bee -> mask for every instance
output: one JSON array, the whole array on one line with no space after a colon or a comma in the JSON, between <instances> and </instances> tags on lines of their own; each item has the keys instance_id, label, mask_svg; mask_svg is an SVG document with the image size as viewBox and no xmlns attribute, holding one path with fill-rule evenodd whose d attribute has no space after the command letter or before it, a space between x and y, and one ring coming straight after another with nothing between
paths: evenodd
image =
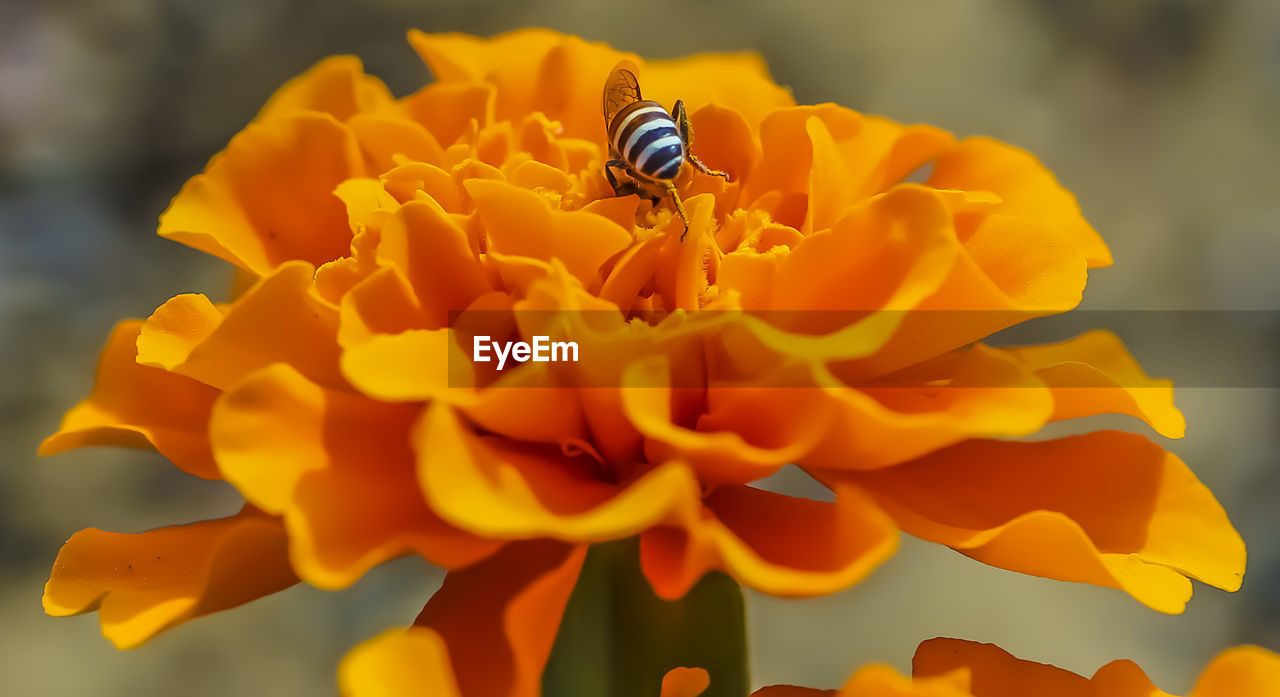
<instances>
[{"instance_id":1,"label":"bee","mask_svg":"<svg viewBox=\"0 0 1280 697\"><path fill-rule=\"evenodd\" d=\"M681 242L688 233L688 218L674 182L686 160L702 173L730 179L728 172L710 169L690 152L692 133L688 117L682 100L677 100L669 113L657 102L643 99L637 79L628 62L624 61L614 68L605 85L603 95L603 111L611 158L604 166L606 178L617 196L623 196L636 193L657 205L664 194L669 194L684 224ZM615 167L630 176L630 181L619 182L614 173Z\"/></svg>"}]
</instances>

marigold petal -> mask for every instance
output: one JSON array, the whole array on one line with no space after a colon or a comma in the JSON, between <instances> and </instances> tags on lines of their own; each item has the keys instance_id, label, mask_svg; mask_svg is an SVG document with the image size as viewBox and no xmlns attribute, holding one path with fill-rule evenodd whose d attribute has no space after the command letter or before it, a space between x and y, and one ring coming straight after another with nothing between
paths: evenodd
<instances>
[{"instance_id":1,"label":"marigold petal","mask_svg":"<svg viewBox=\"0 0 1280 697\"><path fill-rule=\"evenodd\" d=\"M1266 697L1274 694L1280 687L1280 655L1259 646L1241 646L1225 650L1214 658L1198 679L1190 697Z\"/></svg>"},{"instance_id":2,"label":"marigold petal","mask_svg":"<svg viewBox=\"0 0 1280 697\"><path fill-rule=\"evenodd\" d=\"M754 53L726 53L722 54L700 54L672 60L649 61L644 66L640 78L645 98L655 100L670 108L677 99L683 99L690 114L696 112L708 105L716 105L728 108L740 113L750 125L759 124L765 115L776 109L793 106L795 102L789 90L774 83L762 57Z\"/></svg>"},{"instance_id":3,"label":"marigold petal","mask_svg":"<svg viewBox=\"0 0 1280 697\"><path fill-rule=\"evenodd\" d=\"M598 287L600 267L610 258L630 245L633 239L630 232L605 217L582 211L565 212L552 210L544 198L532 192L509 183L490 180L469 180L463 184L470 195L492 243L491 249L502 254L533 257L546 260L559 259L586 288Z\"/></svg>"},{"instance_id":4,"label":"marigold petal","mask_svg":"<svg viewBox=\"0 0 1280 697\"><path fill-rule=\"evenodd\" d=\"M457 408L479 427L488 432L523 441L542 443L558 443L587 439L586 423L578 393L562 384L556 385L551 376L552 369L541 363L529 363L508 371L496 382L469 395L467 401L456 400ZM470 357L458 352L464 366L471 366Z\"/></svg>"},{"instance_id":5,"label":"marigold petal","mask_svg":"<svg viewBox=\"0 0 1280 697\"><path fill-rule=\"evenodd\" d=\"M61 549L45 589L43 602L46 613L59 617L97 610L104 636L121 649L132 648L163 631L191 619L237 606L283 589L297 582L287 562L285 534L279 521L247 507L235 516L130 534L106 532L91 527L74 534Z\"/></svg>"},{"instance_id":6,"label":"marigold petal","mask_svg":"<svg viewBox=\"0 0 1280 697\"><path fill-rule=\"evenodd\" d=\"M835 690L827 690L787 685L772 685L763 687L752 693L750 697L838 697L839 693Z\"/></svg>"},{"instance_id":7,"label":"marigold petal","mask_svg":"<svg viewBox=\"0 0 1280 697\"><path fill-rule=\"evenodd\" d=\"M922 124L903 125L878 116L864 114L858 131L842 150L845 154L844 165L850 172L851 187L863 197L868 197L887 190L900 183L912 172L924 166L955 143L954 135L935 127Z\"/></svg>"},{"instance_id":8,"label":"marigold petal","mask_svg":"<svg viewBox=\"0 0 1280 697\"><path fill-rule=\"evenodd\" d=\"M738 396L740 403L733 404L736 389L725 388L719 401L728 407L709 411L707 422L738 431L753 410L774 415L774 422L756 425L758 432L786 428L789 422L803 420L822 432L809 440L812 449L796 459L797 464L810 468L871 469L907 461L968 438L984 436L1021 436L1035 432L1048 421L1053 407L1053 398L1042 382L1004 354L985 347L979 346L916 366L911 373L897 373L886 382L847 386L824 371L816 371L814 387L769 389ZM778 403L771 407L762 403L768 399Z\"/></svg>"},{"instance_id":9,"label":"marigold petal","mask_svg":"<svg viewBox=\"0 0 1280 697\"><path fill-rule=\"evenodd\" d=\"M852 210L832 229L808 236L789 254L780 257L772 269L755 269L773 285L766 312L750 316L727 331L733 335L720 342L734 364L762 367L783 358L822 361L849 359L839 370L857 385L886 364L887 345L904 354L917 349L923 342L919 336L934 318L917 318L909 311L937 293L960 259L946 206L938 196L925 188L907 184ZM915 336L905 339L899 336L913 319L917 320ZM751 289L750 294L759 295L764 289Z\"/></svg>"},{"instance_id":10,"label":"marigold petal","mask_svg":"<svg viewBox=\"0 0 1280 697\"><path fill-rule=\"evenodd\" d=\"M728 388L708 393L709 413L699 418L694 429L680 424L681 418L672 403L696 395L695 391L669 387L671 357L655 355L636 361L626 368L620 392L622 405L629 421L645 438L646 460L657 462L678 458L691 464L705 484L745 483L766 477L809 451L821 434L822 420L814 422L799 418L790 419L776 428L767 428L767 412L735 415L767 430L724 428L724 422L734 422L733 416L723 417L725 410L734 412L734 400L749 392L755 406L768 401L772 389ZM787 403L783 400L771 403L775 406Z\"/></svg>"},{"instance_id":11,"label":"marigold petal","mask_svg":"<svg viewBox=\"0 0 1280 697\"><path fill-rule=\"evenodd\" d=\"M471 359L458 344L450 329L412 330L397 334L372 336L368 341L344 349L341 361L343 374L358 390L375 399L388 402L418 402L436 398L451 400L465 399L456 388L470 387L473 381Z\"/></svg>"},{"instance_id":12,"label":"marigold petal","mask_svg":"<svg viewBox=\"0 0 1280 697\"><path fill-rule=\"evenodd\" d=\"M136 341L137 362L141 365L159 368L176 373L197 346L207 340L224 320L224 313L202 294L182 294L172 298L154 311L141 328Z\"/></svg>"},{"instance_id":13,"label":"marigold petal","mask_svg":"<svg viewBox=\"0 0 1280 697\"><path fill-rule=\"evenodd\" d=\"M577 579L586 553L586 546L573 547L549 540L510 543L498 554L474 566L451 572L417 618L415 625L432 628L444 637L462 693L471 697L536 697L540 691L541 674L548 657L566 605Z\"/></svg>"},{"instance_id":14,"label":"marigold petal","mask_svg":"<svg viewBox=\"0 0 1280 697\"><path fill-rule=\"evenodd\" d=\"M811 164L809 169L808 204L801 232L806 235L830 227L856 199L860 192L853 188L852 174L846 166L830 131L820 118L811 115L804 123L811 145Z\"/></svg>"},{"instance_id":15,"label":"marigold petal","mask_svg":"<svg viewBox=\"0 0 1280 697\"><path fill-rule=\"evenodd\" d=\"M811 596L831 593L856 583L892 554L897 546L897 528L870 500L851 486L836 485L834 502L823 502L784 495L740 485L724 485L705 497L703 516L686 519L682 527L656 527L641 536L642 568L658 596L670 599L682 596L708 571L723 568L745 585L778 596Z\"/></svg>"},{"instance_id":16,"label":"marigold petal","mask_svg":"<svg viewBox=\"0 0 1280 697\"><path fill-rule=\"evenodd\" d=\"M763 201L766 193L771 192L799 197L799 209L790 209L789 215L775 205L772 216L775 221L798 228L802 226L808 206L810 173L813 163L813 144L808 129L809 118L816 118L822 122L834 141L846 141L854 136L861 127L861 114L833 104L781 108L773 111L759 122L759 134L762 151L762 160L745 186L742 196L743 203L756 205Z\"/></svg>"},{"instance_id":17,"label":"marigold petal","mask_svg":"<svg viewBox=\"0 0 1280 697\"><path fill-rule=\"evenodd\" d=\"M866 488L907 533L947 545L990 565L1040 576L1120 588L1154 609L1169 613L1181 612L1192 591L1187 576L1227 590L1238 590L1244 570L1245 546L1218 503L1180 459L1141 436L1109 430L1055 440L1025 443L970 440L904 465L840 477Z\"/></svg>"},{"instance_id":18,"label":"marigold petal","mask_svg":"<svg viewBox=\"0 0 1280 697\"><path fill-rule=\"evenodd\" d=\"M437 81L448 83L485 81L496 87L495 117L500 120L517 119L536 110L564 124L566 135L600 141L603 137L604 126L600 115L600 94L610 69L621 59L636 56L544 29L521 29L486 39L459 34L426 34L417 30L409 32L409 41L431 70ZM512 61L511 55L520 55L522 60ZM576 117L566 123L565 116Z\"/></svg>"},{"instance_id":19,"label":"marigold petal","mask_svg":"<svg viewBox=\"0 0 1280 697\"><path fill-rule=\"evenodd\" d=\"M331 193L343 180L364 175L363 159L354 137L343 125L325 113L294 112L251 125L230 141L228 148L212 159L204 172L188 181L161 216L158 234L219 257L261 276L291 258L318 265L346 255L352 237L341 202Z\"/></svg>"},{"instance_id":20,"label":"marigold petal","mask_svg":"<svg viewBox=\"0 0 1280 697\"><path fill-rule=\"evenodd\" d=\"M633 245L624 252L607 276L599 291L599 298L614 303L621 311L628 311L639 296L640 289L650 281L658 267L665 243L662 238L655 237L642 243ZM634 213L633 205L629 215ZM621 201L625 199L612 199Z\"/></svg>"},{"instance_id":21,"label":"marigold petal","mask_svg":"<svg viewBox=\"0 0 1280 697\"><path fill-rule=\"evenodd\" d=\"M439 565L450 567L471 563L495 550L497 543L481 541L442 522L425 504L415 485L413 456L408 437L419 406L376 402L353 394L322 389L286 365L276 364L253 374L217 403L210 427L211 439L225 478L264 509L283 514L290 534L292 562L302 579L321 588L342 588L356 581L367 569L406 552L414 552Z\"/></svg>"},{"instance_id":22,"label":"marigold petal","mask_svg":"<svg viewBox=\"0 0 1280 697\"><path fill-rule=\"evenodd\" d=\"M347 124L366 156L371 162L375 172L385 172L405 161L428 163L441 163L444 158L444 149L434 135L422 124L397 114L361 113L352 117Z\"/></svg>"},{"instance_id":23,"label":"marigold petal","mask_svg":"<svg viewBox=\"0 0 1280 697\"><path fill-rule=\"evenodd\" d=\"M144 323L137 321L124 321L114 328L101 355L93 389L89 396L66 414L59 429L41 444L39 454L50 455L81 447L114 446L155 449L185 472L206 479L220 478L210 450L207 435L207 424L217 391L195 380L159 369L140 365L135 361L137 340Z\"/></svg>"},{"instance_id":24,"label":"marigold petal","mask_svg":"<svg viewBox=\"0 0 1280 697\"><path fill-rule=\"evenodd\" d=\"M454 676L447 646L438 632L422 627L411 627L407 629L392 629L362 643L350 651L343 659L338 668L339 688L344 697L404 697L408 695L419 695L435 697L462 697L462 693Z\"/></svg>"},{"instance_id":25,"label":"marigold petal","mask_svg":"<svg viewBox=\"0 0 1280 697\"><path fill-rule=\"evenodd\" d=\"M748 181L761 158L760 146L755 138L750 122L738 110L712 103L690 112L692 152L711 168L723 170L729 173L733 181Z\"/></svg>"},{"instance_id":26,"label":"marigold petal","mask_svg":"<svg viewBox=\"0 0 1280 697\"><path fill-rule=\"evenodd\" d=\"M275 92L259 113L256 120L262 121L284 114L300 111L312 111L326 113L341 121L346 121L358 113L386 107L393 103L392 95L384 83L376 77L365 73L359 57L348 55L327 57L302 74L290 80Z\"/></svg>"},{"instance_id":27,"label":"marigold petal","mask_svg":"<svg viewBox=\"0 0 1280 697\"><path fill-rule=\"evenodd\" d=\"M970 697L967 674L962 672L946 674L936 678L919 678L913 679L902 675L888 666L874 664L859 669L849 680L838 693L838 697ZM1035 697L1043 697L1037 693Z\"/></svg>"},{"instance_id":28,"label":"marigold petal","mask_svg":"<svg viewBox=\"0 0 1280 697\"><path fill-rule=\"evenodd\" d=\"M668 671L663 677L659 697L698 697L710 686L710 677L707 671L701 668L677 667Z\"/></svg>"},{"instance_id":29,"label":"marigold petal","mask_svg":"<svg viewBox=\"0 0 1280 697\"><path fill-rule=\"evenodd\" d=\"M893 337L874 354L845 367L845 373L870 379L936 356L1032 318L1066 311L1079 304L1087 275L1085 259L1063 231L1033 218L994 215L985 217L963 240L954 265L932 294L902 316Z\"/></svg>"},{"instance_id":30,"label":"marigold petal","mask_svg":"<svg viewBox=\"0 0 1280 697\"><path fill-rule=\"evenodd\" d=\"M563 169L545 163L535 159L522 162L512 170L509 179L512 184L535 192L541 190L553 192L562 195L569 193L573 186L573 182Z\"/></svg>"},{"instance_id":31,"label":"marigold petal","mask_svg":"<svg viewBox=\"0 0 1280 697\"><path fill-rule=\"evenodd\" d=\"M874 199L843 216L829 232L807 236L780 264L771 309L794 312L797 320L813 319L846 324L858 317L850 311L884 310L897 313L911 309L938 290L958 258L948 207L932 192L922 187L906 185ZM824 310L837 311L830 317L822 317Z\"/></svg>"},{"instance_id":32,"label":"marigold petal","mask_svg":"<svg viewBox=\"0 0 1280 697\"><path fill-rule=\"evenodd\" d=\"M466 232L455 224L438 205L425 201L416 201L404 204L383 227L377 254L380 263L395 266L412 287L428 329L435 329L448 325L449 313L464 310L480 296L491 290L480 263L471 249Z\"/></svg>"},{"instance_id":33,"label":"marigold petal","mask_svg":"<svg viewBox=\"0 0 1280 697\"><path fill-rule=\"evenodd\" d=\"M459 213L464 211L462 193L452 174L441 167L427 162L407 162L391 169L380 176L383 186L396 200L402 203L413 201L433 202L449 213Z\"/></svg>"},{"instance_id":34,"label":"marigold petal","mask_svg":"<svg viewBox=\"0 0 1280 697\"><path fill-rule=\"evenodd\" d=\"M1018 659L994 645L945 638L927 640L919 645L913 659L913 677L937 676L959 669L966 669L970 672L971 691L975 697L1024 697L1028 695L1039 697L1092 697L1099 694L1086 678L1057 667Z\"/></svg>"},{"instance_id":35,"label":"marigold petal","mask_svg":"<svg viewBox=\"0 0 1280 697\"><path fill-rule=\"evenodd\" d=\"M598 541L628 537L670 517L676 510L697 510L698 484L688 468L676 462L659 466L624 486L607 483L600 478L599 463L585 455L570 457L556 447L524 445L498 438L481 438L470 431L448 405L434 404L427 409L416 429L418 473L423 491L434 509L454 524L489 537L521 539L548 536L571 541Z\"/></svg>"},{"instance_id":36,"label":"marigold petal","mask_svg":"<svg viewBox=\"0 0 1280 697\"><path fill-rule=\"evenodd\" d=\"M606 126L601 113L603 87L613 67L622 59L637 60L634 55L619 52L605 44L585 41L575 36L562 36L542 57L529 111L540 112L561 125L565 136L599 142L604 139Z\"/></svg>"},{"instance_id":37,"label":"marigold petal","mask_svg":"<svg viewBox=\"0 0 1280 697\"><path fill-rule=\"evenodd\" d=\"M338 343L345 349L353 348L380 336L396 335L409 330L424 330L432 323L425 315L414 290L399 269L393 266L383 266L354 285L341 299L339 309Z\"/></svg>"},{"instance_id":38,"label":"marigold petal","mask_svg":"<svg viewBox=\"0 0 1280 697\"><path fill-rule=\"evenodd\" d=\"M492 86L484 83L436 83L427 86L402 100L402 106L411 118L425 127L437 142L447 148L463 140L473 127L483 128L493 122L493 112L496 95Z\"/></svg>"},{"instance_id":39,"label":"marigold petal","mask_svg":"<svg viewBox=\"0 0 1280 697\"><path fill-rule=\"evenodd\" d=\"M1049 345L1013 347L1002 349L1045 381L1053 392L1055 421L1103 413L1121 413L1141 419L1166 438L1181 438L1185 433L1185 419L1173 403L1173 384L1169 380L1149 378L1127 350L1119 337L1108 331L1092 331L1067 341Z\"/></svg>"},{"instance_id":40,"label":"marigold petal","mask_svg":"<svg viewBox=\"0 0 1280 697\"><path fill-rule=\"evenodd\" d=\"M929 185L947 189L984 190L997 194L1003 201L996 212L1001 215L1031 218L1059 227L1087 261L1090 268L1109 266L1112 262L1110 251L1097 233L1083 218L1076 200L1033 155L1019 148L989 138L979 137L963 140L937 158L928 181Z\"/></svg>"},{"instance_id":41,"label":"marigold petal","mask_svg":"<svg viewBox=\"0 0 1280 697\"><path fill-rule=\"evenodd\" d=\"M206 337L197 344L172 341L165 344L143 342L140 347L149 351L138 355L139 363L164 367L222 390L230 389L244 376L264 366L277 362L289 364L308 377L324 385L339 386L346 384L338 371L337 311L312 292L313 267L303 262L288 262L260 280L228 308L221 322L209 332L206 327L191 328L189 334ZM212 315L206 310L197 315L189 308L194 301L188 296L179 296L162 307L148 319L144 332L166 333L174 315L206 320ZM161 347L168 349L162 353L149 350ZM184 357L180 352L188 347L190 352Z\"/></svg>"},{"instance_id":42,"label":"marigold petal","mask_svg":"<svg viewBox=\"0 0 1280 697\"><path fill-rule=\"evenodd\" d=\"M1174 697L1156 687L1138 665L1129 660L1115 660L1101 667L1090 680L1096 690L1089 695L1103 695L1107 697Z\"/></svg>"},{"instance_id":43,"label":"marigold petal","mask_svg":"<svg viewBox=\"0 0 1280 697\"><path fill-rule=\"evenodd\" d=\"M358 231L362 228L380 231L383 225L400 206L399 202L388 192L380 180L372 177L360 177L346 180L335 188L334 195L342 201L346 209L349 224L352 230ZM356 253L363 251L353 240L352 251Z\"/></svg>"}]
</instances>

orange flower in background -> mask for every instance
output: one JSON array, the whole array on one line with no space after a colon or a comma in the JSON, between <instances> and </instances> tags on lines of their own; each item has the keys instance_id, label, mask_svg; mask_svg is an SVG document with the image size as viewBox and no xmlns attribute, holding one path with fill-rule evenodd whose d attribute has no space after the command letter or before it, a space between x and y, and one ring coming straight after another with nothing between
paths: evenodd
<instances>
[{"instance_id":1,"label":"orange flower in background","mask_svg":"<svg viewBox=\"0 0 1280 697\"><path fill-rule=\"evenodd\" d=\"M42 452L94 445L154 447L191 475L231 482L250 505L239 517L134 535L82 534L65 546L46 590L46 609L58 615L101 608L105 634L127 647L179 622L277 590L297 578L321 588L342 588L388 558L414 553L452 571L408 638L375 640L389 652L453 666L462 694L533 695L588 544L639 536L644 573L660 596L678 598L709 571L724 570L744 585L778 595L819 595L853 585L893 552L899 528L1005 569L1122 589L1158 611L1180 612L1191 594L1190 578L1235 591L1244 571L1244 546L1219 505L1180 460L1143 436L1109 431L1033 443L999 440L1033 434L1049 422L1102 413L1132 414L1164 436L1180 437L1184 427L1168 382L1148 379L1114 336L1099 332L1051 346L1004 349L972 343L1021 319L1070 310L1080 299L1088 268L1110 264L1109 253L1068 194L1031 155L989 139L960 140L929 126L905 126L833 105L797 106L754 56L709 56L655 63L553 32L529 30L489 39L411 34L436 82L399 100L351 58L330 58L282 88L249 126L184 187L161 218L159 233L235 264L242 293L223 305L200 295L176 295L145 321L121 323L104 352L93 394L70 412ZM637 63L645 98L688 106L700 159L732 174L732 182L686 171L678 181L689 216L689 233L668 208L613 195L601 169L607 159L600 103L604 78L621 58ZM529 337L550 325L605 362L521 365L501 372L469 361L469 335ZM787 496L752 485L790 464L798 465L832 491L830 502ZM118 572L119 563L153 558L180 538L186 574ZM365 674L374 655L362 649L346 674Z\"/></svg>"},{"instance_id":2,"label":"orange flower in background","mask_svg":"<svg viewBox=\"0 0 1280 697\"><path fill-rule=\"evenodd\" d=\"M1087 678L1054 666L1018 659L996 646L955 639L937 638L920 644L913 660L913 677L905 677L886 665L863 666L839 691L780 685L767 686L752 693L752 697L1034 697L1174 697L1153 684L1139 666L1128 660L1112 661ZM448 664L446 643L430 629L392 630L357 647L344 661L339 673L346 697L393 697L412 694L460 695ZM1269 697L1280 691L1280 655L1256 646L1238 646L1219 653L1203 671L1187 697ZM695 697L708 687L705 670L684 667L671 670L652 694L662 697Z\"/></svg>"},{"instance_id":3,"label":"orange flower in background","mask_svg":"<svg viewBox=\"0 0 1280 697\"><path fill-rule=\"evenodd\" d=\"M1131 661L1117 660L1102 667L1090 679L1056 667L1018 659L996 646L954 639L937 638L919 645L913 661L913 673L917 680L924 677L965 674L973 697L1018 697L1025 695L1049 697L1172 697L1151 683L1143 671ZM1280 655L1257 646L1240 646L1221 651L1204 669L1187 697L1263 697L1280 693Z\"/></svg>"}]
</instances>

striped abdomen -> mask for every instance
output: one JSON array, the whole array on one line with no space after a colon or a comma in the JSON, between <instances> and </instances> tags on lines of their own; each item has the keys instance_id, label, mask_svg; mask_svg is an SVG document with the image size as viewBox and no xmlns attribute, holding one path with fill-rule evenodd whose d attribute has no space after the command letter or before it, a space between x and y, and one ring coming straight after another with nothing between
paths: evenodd
<instances>
[{"instance_id":1,"label":"striped abdomen","mask_svg":"<svg viewBox=\"0 0 1280 697\"><path fill-rule=\"evenodd\" d=\"M634 172L656 180L670 180L675 178L685 157L684 144L676 123L665 109L654 101L642 100L629 104L617 113L609 127L609 137L615 149Z\"/></svg>"}]
</instances>

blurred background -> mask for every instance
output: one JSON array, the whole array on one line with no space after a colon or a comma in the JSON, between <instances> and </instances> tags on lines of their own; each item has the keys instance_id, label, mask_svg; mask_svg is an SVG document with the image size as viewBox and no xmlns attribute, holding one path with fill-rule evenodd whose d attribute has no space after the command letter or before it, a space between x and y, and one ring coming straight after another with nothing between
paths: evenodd
<instances>
[{"instance_id":1,"label":"blurred background","mask_svg":"<svg viewBox=\"0 0 1280 697\"><path fill-rule=\"evenodd\" d=\"M277 86L328 54L355 53L399 95L413 91L429 77L403 38L408 27L489 35L522 26L548 26L655 58L707 51L758 50L801 103L831 101L908 122L929 122L963 135L989 134L1034 151L1079 197L1085 212L1112 247L1117 265L1092 274L1084 306L1107 309L1278 310L1280 293L1280 4L1266 0L1077 0L892 1L853 3L814 0L558 1L369 0L316 3L293 0L0 0L0 463L0 694L127 696L265 694L333 694L335 661L352 645L386 627L409 623L441 576L415 559L391 563L339 594L301 587L180 627L131 652L118 652L99 635L96 615L52 620L40 612L41 589L61 542L83 526L130 532L235 512L238 498L224 485L187 478L150 453L93 449L37 461L35 447L90 386L98 349L118 317L143 317L176 292L224 293L229 268L215 260L154 236L155 220L171 195L244 125ZM1246 641L1280 650L1279 390L1194 387L1177 394L1190 426L1186 439L1168 443L1218 496L1248 543L1251 559L1243 591L1232 596L1200 585L1185 615L1161 616L1117 591L1041 580L988 568L941 547L906 539L900 553L853 591L817 601L748 597L754 684L790 682L835 688L861 663L883 660L905 671L918 641L947 635L998 643L1015 654L1089 674L1113 658L1133 658L1167 691L1182 694L1217 650ZM1240 347L1269 360L1280 344Z\"/></svg>"}]
</instances>

